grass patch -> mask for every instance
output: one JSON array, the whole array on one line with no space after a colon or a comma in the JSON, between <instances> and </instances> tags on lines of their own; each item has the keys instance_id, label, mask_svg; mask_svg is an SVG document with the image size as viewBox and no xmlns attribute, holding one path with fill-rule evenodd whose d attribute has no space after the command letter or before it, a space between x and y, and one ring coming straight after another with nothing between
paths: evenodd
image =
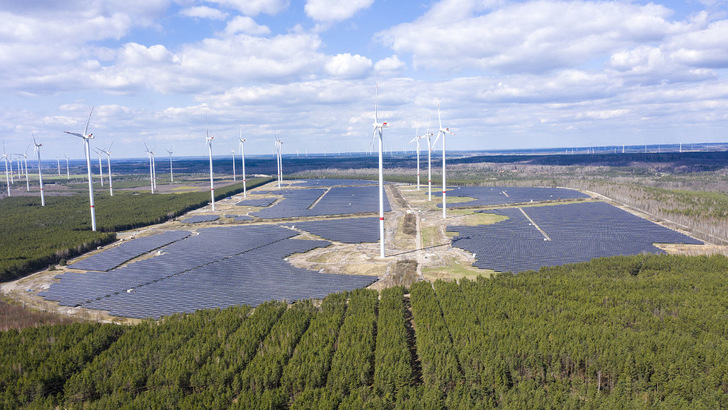
<instances>
[{"instance_id":1,"label":"grass patch","mask_svg":"<svg viewBox=\"0 0 728 410\"><path fill-rule=\"evenodd\" d=\"M421 229L421 238L423 247L428 247L438 245L440 245L439 240L439 235L436 227L425 227Z\"/></svg>"}]
</instances>

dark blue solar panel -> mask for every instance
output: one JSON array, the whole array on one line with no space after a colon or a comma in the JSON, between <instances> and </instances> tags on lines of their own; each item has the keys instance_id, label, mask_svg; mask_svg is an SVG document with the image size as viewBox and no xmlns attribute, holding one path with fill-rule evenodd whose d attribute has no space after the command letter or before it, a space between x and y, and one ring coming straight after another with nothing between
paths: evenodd
<instances>
[{"instance_id":1,"label":"dark blue solar panel","mask_svg":"<svg viewBox=\"0 0 728 410\"><path fill-rule=\"evenodd\" d=\"M70 268L83 270L106 271L110 270L128 261L141 255L168 244L182 239L190 235L190 231L169 231L152 236L139 238L124 242L117 246L112 247L105 250L101 253L96 254L76 263L69 265Z\"/></svg>"},{"instance_id":2,"label":"dark blue solar panel","mask_svg":"<svg viewBox=\"0 0 728 410\"><path fill-rule=\"evenodd\" d=\"M448 207L456 208L463 207L486 206L521 203L538 202L555 200L587 198L589 196L573 189L559 188L521 187L499 187L456 187L448 188L446 196L467 197L475 198L471 201L449 204ZM433 195L441 196L441 192L433 192ZM443 206L439 202L438 207Z\"/></svg>"},{"instance_id":3,"label":"dark blue solar panel","mask_svg":"<svg viewBox=\"0 0 728 410\"><path fill-rule=\"evenodd\" d=\"M240 201L235 205L242 206L265 207L270 206L277 198L265 198L247 199Z\"/></svg>"},{"instance_id":4,"label":"dark blue solar panel","mask_svg":"<svg viewBox=\"0 0 728 410\"><path fill-rule=\"evenodd\" d=\"M671 243L702 244L702 242L646 220L603 202L588 202L562 205L522 208L549 237L549 241L540 233L517 208L483 211L507 216L511 219L490 225L472 226L449 226L448 231L460 233L453 240L453 245L476 254L475 266L485 269L518 272L537 269L541 267L588 261L594 258L621 255L633 255L643 253L665 253L652 243Z\"/></svg>"},{"instance_id":5,"label":"dark blue solar panel","mask_svg":"<svg viewBox=\"0 0 728 410\"><path fill-rule=\"evenodd\" d=\"M277 192L284 195L284 199L272 207L263 209L252 214L261 218L284 218L331 215L342 215L362 213L374 213L379 211L378 192L378 186L356 186L354 187L334 187L327 190L323 189L308 189L282 190ZM384 211L388 213L391 209L385 194L384 201Z\"/></svg>"},{"instance_id":6,"label":"dark blue solar panel","mask_svg":"<svg viewBox=\"0 0 728 410\"><path fill-rule=\"evenodd\" d=\"M377 242L379 239L379 217L368 217L366 218L326 219L327 220L300 222L285 224L285 226L291 226L306 231L323 238L329 240L347 243Z\"/></svg>"},{"instance_id":7,"label":"dark blue solar panel","mask_svg":"<svg viewBox=\"0 0 728 410\"><path fill-rule=\"evenodd\" d=\"M182 220L180 221L183 223L194 223L209 222L214 221L219 219L221 217L218 215L195 215Z\"/></svg>"},{"instance_id":8,"label":"dark blue solar panel","mask_svg":"<svg viewBox=\"0 0 728 410\"><path fill-rule=\"evenodd\" d=\"M253 220L254 219L250 216L246 215L235 216L234 220L238 222L247 221Z\"/></svg>"},{"instance_id":9,"label":"dark blue solar panel","mask_svg":"<svg viewBox=\"0 0 728 410\"><path fill-rule=\"evenodd\" d=\"M160 249L162 254L106 273L88 272L83 274L69 272L60 276L60 281L41 294L45 299L59 301L60 305L73 306L79 305L94 309L109 310L112 315L131 317L158 317L178 312L190 312L200 309L246 304L254 306L267 300L276 299L291 301L306 298L322 298L331 293L367 286L378 278L369 276L323 274L294 267L283 259L294 253L305 252L317 247L328 246L330 242L289 239L298 232L284 227L272 225L247 225L221 228L200 229L199 234Z\"/></svg>"},{"instance_id":10,"label":"dark blue solar panel","mask_svg":"<svg viewBox=\"0 0 728 410\"><path fill-rule=\"evenodd\" d=\"M378 181L361 180L345 179L308 179L310 180L290 181L293 186L319 187L318 186L326 187L341 186L350 186L373 185L378 185Z\"/></svg>"}]
</instances>

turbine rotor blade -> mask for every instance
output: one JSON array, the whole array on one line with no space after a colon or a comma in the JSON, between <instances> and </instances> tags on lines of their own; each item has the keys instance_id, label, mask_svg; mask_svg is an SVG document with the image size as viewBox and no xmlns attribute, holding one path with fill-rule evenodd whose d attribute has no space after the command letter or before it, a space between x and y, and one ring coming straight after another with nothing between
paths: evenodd
<instances>
[{"instance_id":1,"label":"turbine rotor blade","mask_svg":"<svg viewBox=\"0 0 728 410\"><path fill-rule=\"evenodd\" d=\"M90 112L84 132L84 137L88 135L88 129L90 122L91 117L95 106L92 106L92 108Z\"/></svg>"}]
</instances>

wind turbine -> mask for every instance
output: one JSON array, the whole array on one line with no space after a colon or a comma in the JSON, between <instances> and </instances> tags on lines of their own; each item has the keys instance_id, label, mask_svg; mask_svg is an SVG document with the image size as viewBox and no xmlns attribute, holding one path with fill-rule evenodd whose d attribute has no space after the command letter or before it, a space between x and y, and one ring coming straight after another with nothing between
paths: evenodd
<instances>
[{"instance_id":1,"label":"wind turbine","mask_svg":"<svg viewBox=\"0 0 728 410\"><path fill-rule=\"evenodd\" d=\"M280 139L276 139L275 144L276 157L277 161L278 173L277 177L278 181L278 188L282 187L281 186L282 180L282 142Z\"/></svg>"},{"instance_id":2,"label":"wind turbine","mask_svg":"<svg viewBox=\"0 0 728 410\"><path fill-rule=\"evenodd\" d=\"M383 200L384 196L383 183L383 128L389 127L387 122L378 123L377 105L378 95L378 84L377 84L375 97L374 118L372 140L378 133L379 147L378 151L379 159L379 195L380 245L380 257L384 259L385 255L384 246L385 242L384 229L384 211Z\"/></svg>"},{"instance_id":3,"label":"wind turbine","mask_svg":"<svg viewBox=\"0 0 728 410\"><path fill-rule=\"evenodd\" d=\"M247 185L246 178L245 164L244 145L246 139L242 138L242 127L240 130L239 145L240 143L241 154L242 174L243 178L244 198L246 198L247 197L246 186Z\"/></svg>"},{"instance_id":4,"label":"wind turbine","mask_svg":"<svg viewBox=\"0 0 728 410\"><path fill-rule=\"evenodd\" d=\"M70 173L69 164L69 160L68 156L64 154L64 155L66 162L67 176L67 180L70 180Z\"/></svg>"},{"instance_id":5,"label":"wind turbine","mask_svg":"<svg viewBox=\"0 0 728 410\"><path fill-rule=\"evenodd\" d=\"M446 218L446 155L445 138L446 134L454 135L449 129L449 127L443 128L440 113L440 103L438 99L437 109L438 107L438 113L439 127L438 136L435 141L436 144L438 138L442 135L442 153L443 157L442 164L442 183L443 189L442 193L443 201L442 205L443 211L443 218Z\"/></svg>"},{"instance_id":6,"label":"wind turbine","mask_svg":"<svg viewBox=\"0 0 728 410\"><path fill-rule=\"evenodd\" d=\"M35 139L33 133L33 140L38 161L38 168L40 188L41 202L42 206L45 206L44 195L42 175L41 165L41 161L40 148L43 145L38 143ZM93 208L92 211L93 213Z\"/></svg>"},{"instance_id":7,"label":"wind turbine","mask_svg":"<svg viewBox=\"0 0 728 410\"><path fill-rule=\"evenodd\" d=\"M110 196L113 196L112 174L111 167L110 158L111 152L110 150L113 145L113 140L107 150L100 149L97 151L101 154L102 153L106 155L107 157L107 164L109 183Z\"/></svg>"},{"instance_id":8,"label":"wind turbine","mask_svg":"<svg viewBox=\"0 0 728 410\"><path fill-rule=\"evenodd\" d=\"M59 176L61 175L60 164L60 160L58 156L56 156L57 162L57 171Z\"/></svg>"},{"instance_id":9,"label":"wind turbine","mask_svg":"<svg viewBox=\"0 0 728 410\"><path fill-rule=\"evenodd\" d=\"M231 150L232 158L233 176L234 181L236 181L236 176L235 159L235 150Z\"/></svg>"},{"instance_id":10,"label":"wind turbine","mask_svg":"<svg viewBox=\"0 0 728 410\"><path fill-rule=\"evenodd\" d=\"M146 142L144 142L145 149L148 154L150 162L150 183L151 191L152 195L156 186L155 180L156 178L155 174L154 157L154 152L149 150L148 145L147 147Z\"/></svg>"},{"instance_id":11,"label":"wind turbine","mask_svg":"<svg viewBox=\"0 0 728 410\"><path fill-rule=\"evenodd\" d=\"M27 159L28 155L27 153L29 146L26 149L25 153L19 155L23 157L25 175L26 183L26 189L28 193L29 191L29 181L27 163Z\"/></svg>"},{"instance_id":12,"label":"wind turbine","mask_svg":"<svg viewBox=\"0 0 728 410\"><path fill-rule=\"evenodd\" d=\"M431 115L428 121L428 126L426 134L425 133L428 147L428 201L431 201L432 197L432 185L431 168L431 164L432 142L431 138L433 135L433 133L430 133Z\"/></svg>"},{"instance_id":13,"label":"wind turbine","mask_svg":"<svg viewBox=\"0 0 728 410\"><path fill-rule=\"evenodd\" d=\"M170 169L170 182L173 183L173 170L172 155L173 151L169 150L166 151L169 153Z\"/></svg>"},{"instance_id":14,"label":"wind turbine","mask_svg":"<svg viewBox=\"0 0 728 410\"><path fill-rule=\"evenodd\" d=\"M94 149L96 152L98 156L99 165L100 179L101 185L103 188L104 184L103 174L102 159L103 151L102 151L98 149Z\"/></svg>"},{"instance_id":15,"label":"wind turbine","mask_svg":"<svg viewBox=\"0 0 728 410\"><path fill-rule=\"evenodd\" d=\"M11 196L10 179L9 173L8 169L9 155L5 153L5 145L3 140L3 154L1 158L4 160L5 164L6 178L6 182L7 186L8 196Z\"/></svg>"},{"instance_id":16,"label":"wind turbine","mask_svg":"<svg viewBox=\"0 0 728 410\"><path fill-rule=\"evenodd\" d=\"M417 190L420 190L420 140L423 138L428 138L428 149L429 147L429 138L432 134L429 133L429 125L428 128L428 133L423 135L419 135L419 123L417 123L416 136L409 143L416 142L417 164Z\"/></svg>"},{"instance_id":17,"label":"wind turbine","mask_svg":"<svg viewBox=\"0 0 728 410\"><path fill-rule=\"evenodd\" d=\"M209 135L209 130L207 130L206 143L208 147L209 156L210 174L211 196L211 201L212 211L215 211L215 202L214 185L213 174L212 151L212 141L215 137Z\"/></svg>"},{"instance_id":18,"label":"wind turbine","mask_svg":"<svg viewBox=\"0 0 728 410\"><path fill-rule=\"evenodd\" d=\"M90 152L90 139L94 138L93 134L88 134L88 129L93 111L94 107L92 107L85 129L83 133L74 133L65 131L65 133L77 136L84 140L87 168L89 191L90 207L92 223L92 231L96 231L96 224L94 202L92 179L91 169Z\"/></svg>"}]
</instances>

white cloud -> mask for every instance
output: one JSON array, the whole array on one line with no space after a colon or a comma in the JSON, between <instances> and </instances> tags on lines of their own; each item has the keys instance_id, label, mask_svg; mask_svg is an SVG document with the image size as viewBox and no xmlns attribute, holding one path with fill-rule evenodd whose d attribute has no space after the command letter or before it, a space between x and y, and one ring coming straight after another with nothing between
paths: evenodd
<instances>
[{"instance_id":1,"label":"white cloud","mask_svg":"<svg viewBox=\"0 0 728 410\"><path fill-rule=\"evenodd\" d=\"M235 9L246 15L255 16L262 14L276 15L289 7L289 0L207 0L208 2L215 3L227 8Z\"/></svg>"},{"instance_id":2,"label":"white cloud","mask_svg":"<svg viewBox=\"0 0 728 410\"><path fill-rule=\"evenodd\" d=\"M216 9L205 6L198 6L194 7L188 8L182 10L180 14L187 17L198 18L210 19L215 20L225 20L229 14Z\"/></svg>"},{"instance_id":3,"label":"white cloud","mask_svg":"<svg viewBox=\"0 0 728 410\"><path fill-rule=\"evenodd\" d=\"M266 26L257 24L253 19L247 16L238 16L228 22L228 23L224 31L226 35L232 35L240 33L254 35L266 35L271 33L270 29Z\"/></svg>"},{"instance_id":4,"label":"white cloud","mask_svg":"<svg viewBox=\"0 0 728 410\"><path fill-rule=\"evenodd\" d=\"M686 30L686 25L668 21L672 10L651 3L643 6L629 3L605 2L535 0L522 3L508 3L501 7L490 9L484 14L476 14L479 8L470 1L447 1L448 7L461 2L466 5L460 12L451 14L442 13L443 3L439 3L423 16L411 23L400 24L378 34L377 39L400 54L412 54L415 66L447 70L490 70L502 72L531 72L536 73L583 64L630 45L659 41L669 35Z\"/></svg>"},{"instance_id":5,"label":"white cloud","mask_svg":"<svg viewBox=\"0 0 728 410\"><path fill-rule=\"evenodd\" d=\"M363 9L370 7L374 0L307 0L305 7L306 14L315 21L327 23L342 21L351 18L357 12Z\"/></svg>"},{"instance_id":6,"label":"white cloud","mask_svg":"<svg viewBox=\"0 0 728 410\"><path fill-rule=\"evenodd\" d=\"M329 58L325 65L325 69L327 73L335 77L348 78L360 78L368 74L372 67L372 61L369 59L358 54L354 55L348 53L344 53Z\"/></svg>"},{"instance_id":7,"label":"white cloud","mask_svg":"<svg viewBox=\"0 0 728 410\"><path fill-rule=\"evenodd\" d=\"M378 61L374 66L375 71L383 73L393 73L401 70L405 68L406 64L399 59L397 55L392 56Z\"/></svg>"}]
</instances>

